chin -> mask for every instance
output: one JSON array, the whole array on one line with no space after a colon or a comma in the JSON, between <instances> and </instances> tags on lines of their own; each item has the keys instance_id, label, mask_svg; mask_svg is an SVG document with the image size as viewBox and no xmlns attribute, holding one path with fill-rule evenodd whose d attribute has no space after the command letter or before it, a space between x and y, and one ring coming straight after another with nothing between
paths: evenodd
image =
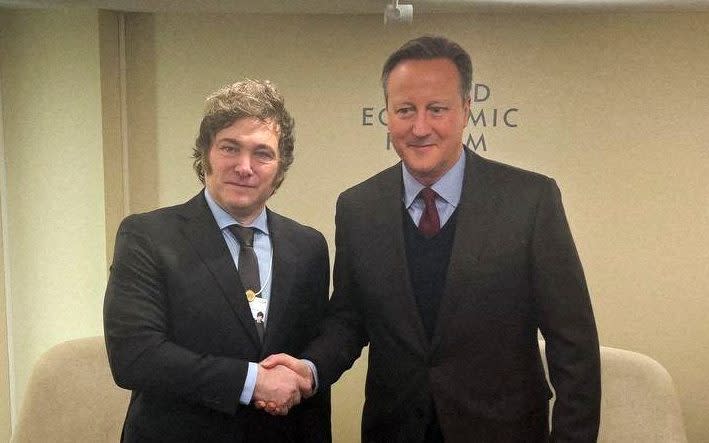
<instances>
[{"instance_id":1,"label":"chin","mask_svg":"<svg viewBox=\"0 0 709 443\"><path fill-rule=\"evenodd\" d=\"M242 211L248 210L249 209L255 206L255 202L251 201L239 201L233 203L232 206L235 210Z\"/></svg>"},{"instance_id":2,"label":"chin","mask_svg":"<svg viewBox=\"0 0 709 443\"><path fill-rule=\"evenodd\" d=\"M432 166L426 165L417 164L415 163L407 166L412 173L413 174L424 177L430 176L434 174L436 168Z\"/></svg>"}]
</instances>

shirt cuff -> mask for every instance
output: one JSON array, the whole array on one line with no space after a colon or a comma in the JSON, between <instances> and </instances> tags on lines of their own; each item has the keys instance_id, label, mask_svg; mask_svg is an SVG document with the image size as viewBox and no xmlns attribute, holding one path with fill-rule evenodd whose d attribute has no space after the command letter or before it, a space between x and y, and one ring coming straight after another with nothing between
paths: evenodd
<instances>
[{"instance_id":1,"label":"shirt cuff","mask_svg":"<svg viewBox=\"0 0 709 443\"><path fill-rule=\"evenodd\" d=\"M313 362L307 359L301 359L302 362L308 366L310 370L313 377L313 396L318 390L319 384L317 368Z\"/></svg>"},{"instance_id":2,"label":"shirt cuff","mask_svg":"<svg viewBox=\"0 0 709 443\"><path fill-rule=\"evenodd\" d=\"M255 388L258 370L258 363L249 362L247 375L244 384L239 400L240 404L246 405L250 404L252 399Z\"/></svg>"}]
</instances>

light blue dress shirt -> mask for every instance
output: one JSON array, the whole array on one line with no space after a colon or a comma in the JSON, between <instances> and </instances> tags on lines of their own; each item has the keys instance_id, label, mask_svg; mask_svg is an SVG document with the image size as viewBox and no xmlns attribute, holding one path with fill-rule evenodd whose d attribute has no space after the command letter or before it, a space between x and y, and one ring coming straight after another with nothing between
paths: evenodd
<instances>
[{"instance_id":1,"label":"light blue dress shirt","mask_svg":"<svg viewBox=\"0 0 709 443\"><path fill-rule=\"evenodd\" d=\"M466 158L462 149L459 158L453 166L437 181L431 187L436 193L436 205L439 215L440 225L442 228L449 219L459 204L461 195L464 175L465 163ZM425 206L423 199L417 196L425 186L416 180L411 174L402 161L402 168L404 189L403 202L411 218L417 226L423 213Z\"/></svg>"},{"instance_id":2,"label":"light blue dress shirt","mask_svg":"<svg viewBox=\"0 0 709 443\"><path fill-rule=\"evenodd\" d=\"M254 239L254 250L257 258L262 291L260 296L267 301L267 308L264 314L264 327L267 327L272 275L272 246L268 226L265 207L250 226L255 228ZM234 235L228 227L235 224L240 224L231 215L218 205L205 188L205 197L208 205L221 231L236 267L238 270L238 262L240 246ZM241 404L249 404L253 396L258 370L258 363L249 362L247 376L239 400Z\"/></svg>"}]
</instances>

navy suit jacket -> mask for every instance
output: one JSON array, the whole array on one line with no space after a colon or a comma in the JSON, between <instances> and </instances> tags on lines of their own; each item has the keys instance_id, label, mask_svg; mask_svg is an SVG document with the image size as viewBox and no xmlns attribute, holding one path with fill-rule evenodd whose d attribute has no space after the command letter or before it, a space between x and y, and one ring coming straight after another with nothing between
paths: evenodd
<instances>
[{"instance_id":1,"label":"navy suit jacket","mask_svg":"<svg viewBox=\"0 0 709 443\"><path fill-rule=\"evenodd\" d=\"M315 396L296 407L286 417L274 417L239 402L249 362L256 362L273 353L299 354L313 337L325 311L329 285L329 260L325 238L317 231L268 210L267 216L273 248L272 286L267 329L262 345L233 260L202 192L185 204L127 217L119 228L104 304L104 325L109 360L114 379L119 386L133 391L123 430L123 442L176 441L235 442L330 441L330 401L328 389L324 388Z\"/></svg>"},{"instance_id":2,"label":"navy suit jacket","mask_svg":"<svg viewBox=\"0 0 709 443\"><path fill-rule=\"evenodd\" d=\"M336 255L334 269L334 291L322 332L303 354L316 364L322 385L334 383L359 355L363 346L370 344L362 427L362 441L421 442L432 413L436 413L445 442L512 441L536 441L546 439L546 408L550 395L538 347L538 328L545 337L551 380L557 396L553 417L552 441L594 442L598 431L600 400L599 346L593 313L580 261L565 217L558 188L552 179L485 159L466 149L466 167L451 256L432 340L427 337L411 287L403 231L402 176L400 163L344 192L338 199L336 218ZM527 436L523 430L514 437L505 437L505 427L514 425L537 424Z\"/></svg>"}]
</instances>

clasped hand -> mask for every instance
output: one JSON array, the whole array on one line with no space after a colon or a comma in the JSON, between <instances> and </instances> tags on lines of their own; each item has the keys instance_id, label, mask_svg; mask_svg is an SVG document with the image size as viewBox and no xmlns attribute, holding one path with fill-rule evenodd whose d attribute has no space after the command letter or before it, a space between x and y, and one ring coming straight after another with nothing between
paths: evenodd
<instances>
[{"instance_id":1,"label":"clasped hand","mask_svg":"<svg viewBox=\"0 0 709 443\"><path fill-rule=\"evenodd\" d=\"M300 360L286 354L276 354L268 357L260 363L253 398L255 406L273 415L286 415L291 408L300 403L302 399L306 399L313 394L313 376L309 367Z\"/></svg>"}]
</instances>

